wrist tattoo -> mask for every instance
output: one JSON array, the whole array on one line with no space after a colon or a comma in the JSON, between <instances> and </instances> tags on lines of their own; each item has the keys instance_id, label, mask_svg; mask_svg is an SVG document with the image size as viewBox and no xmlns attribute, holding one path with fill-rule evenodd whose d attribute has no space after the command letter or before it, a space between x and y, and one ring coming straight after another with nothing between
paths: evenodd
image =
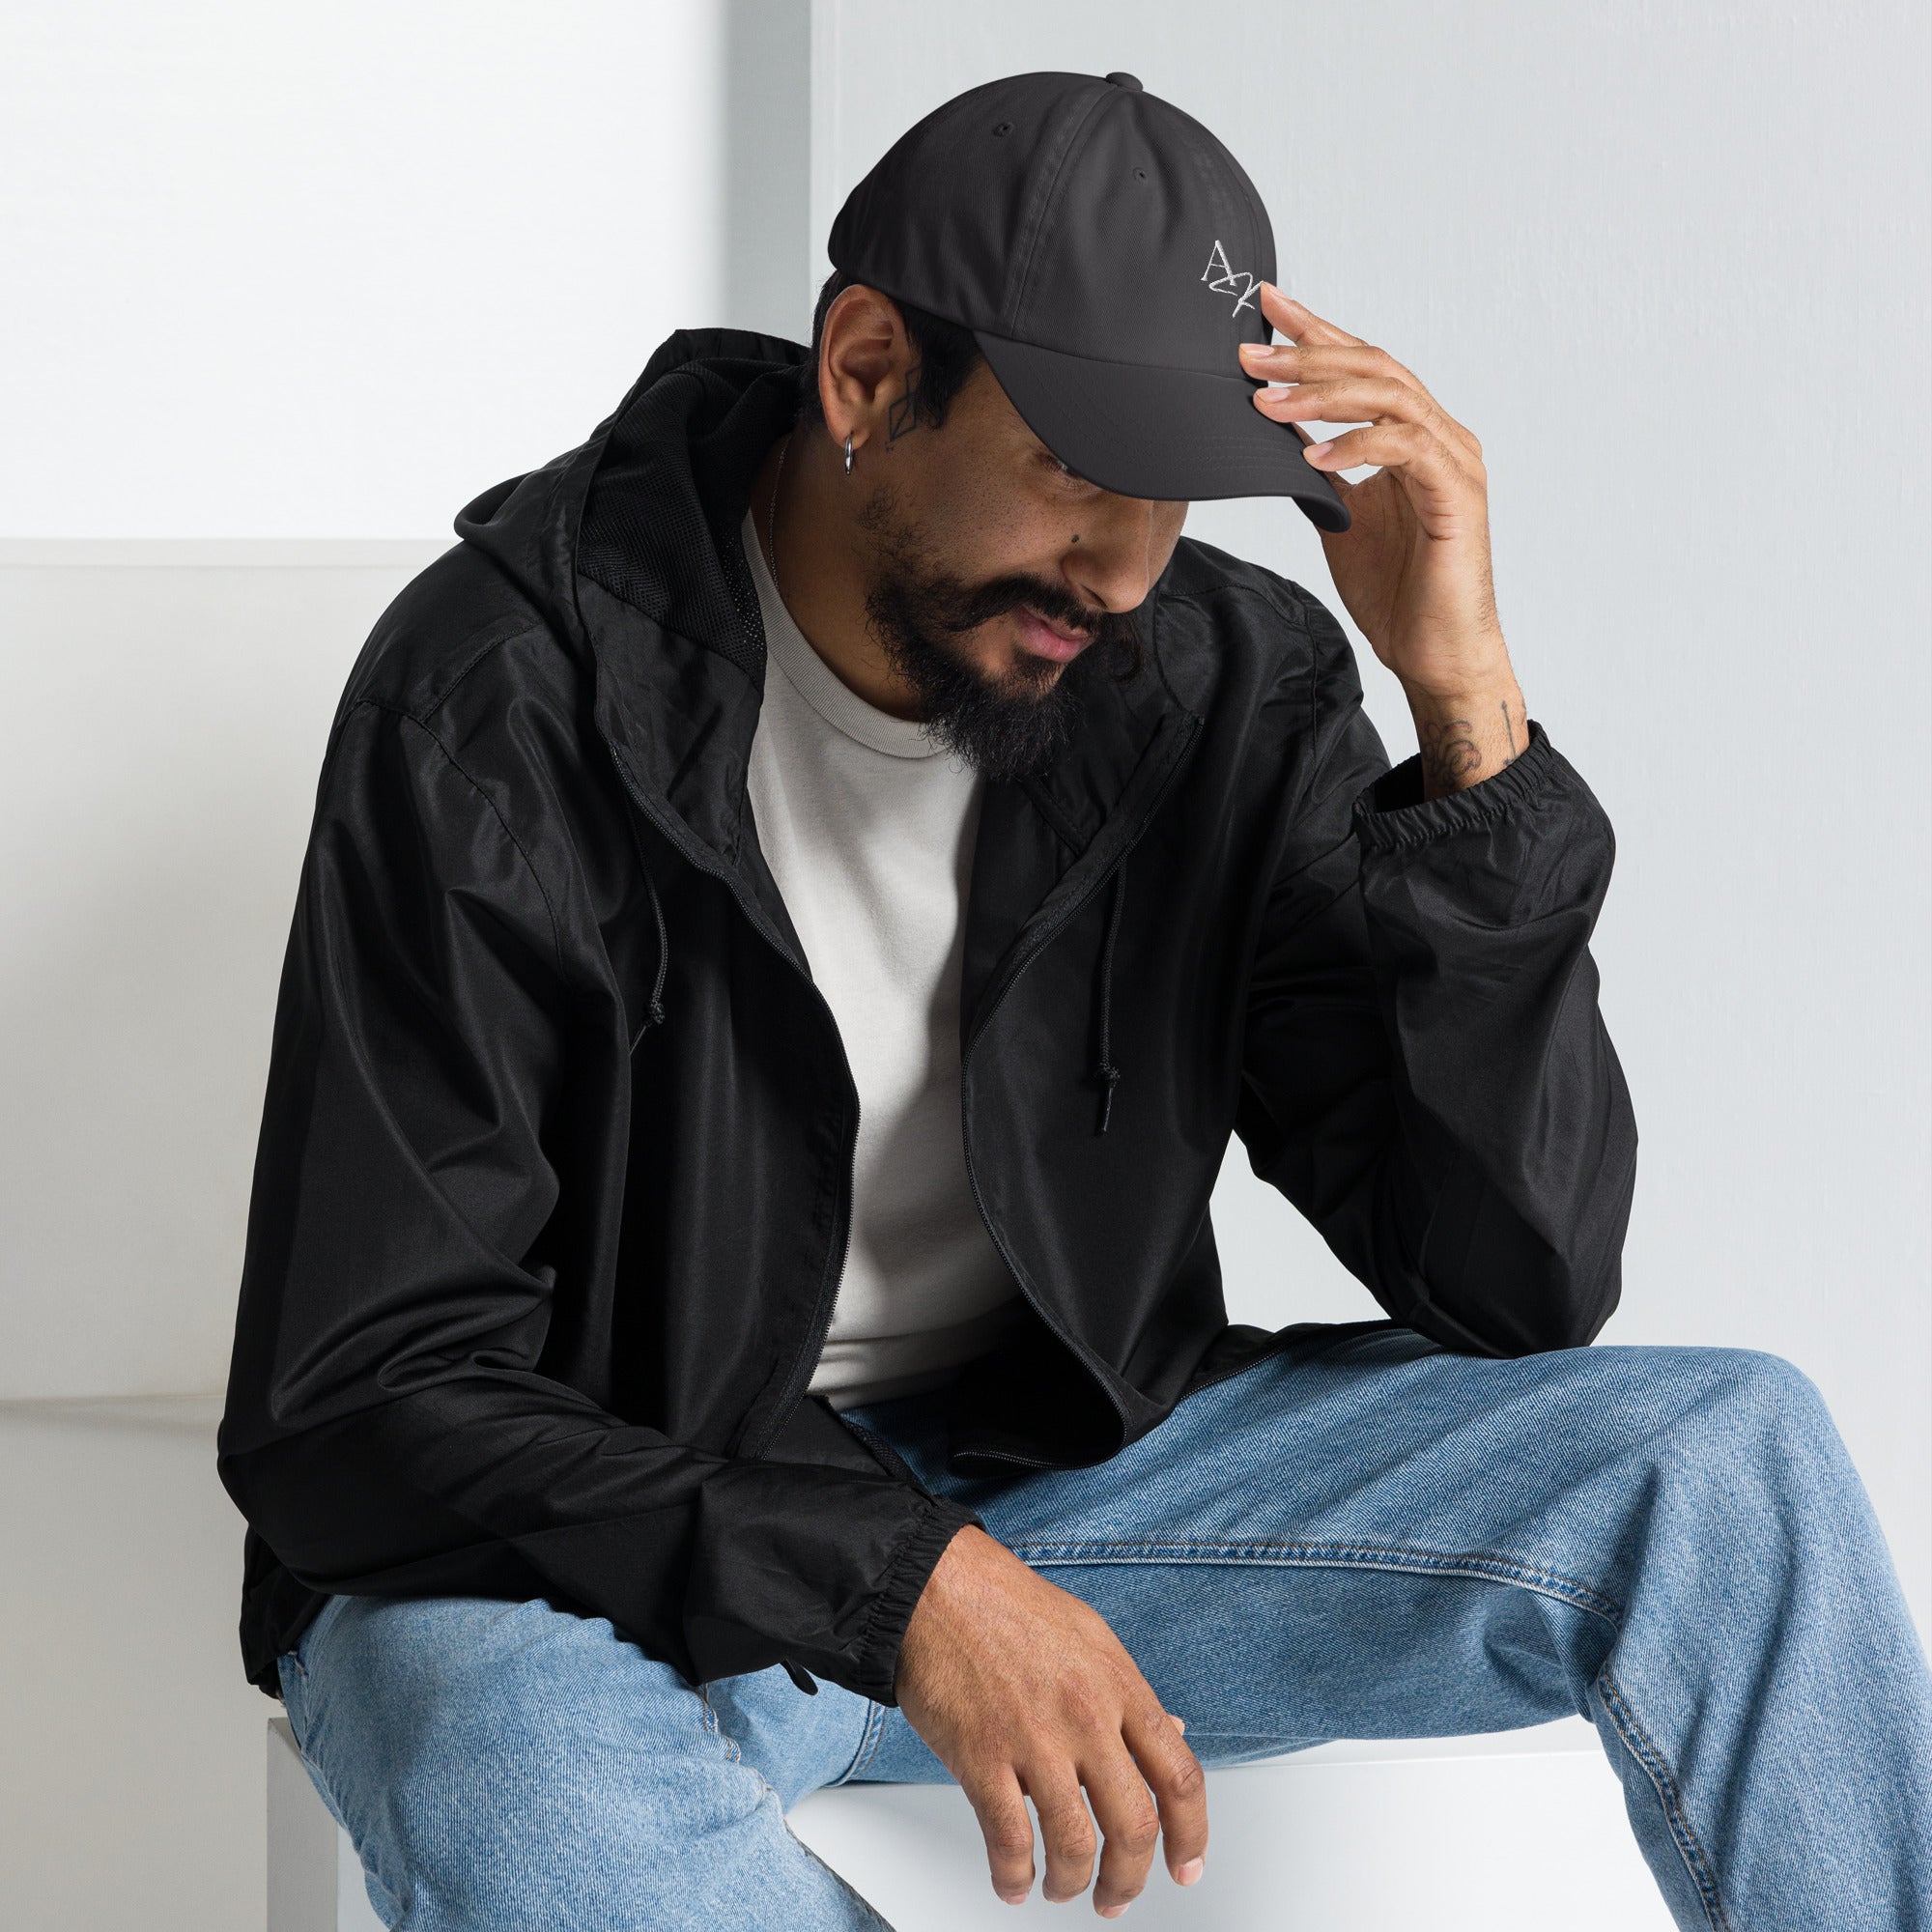
<instances>
[{"instance_id":1,"label":"wrist tattoo","mask_svg":"<svg viewBox=\"0 0 1932 1932\"><path fill-rule=\"evenodd\" d=\"M1486 729L1490 751L1479 744L1475 724L1471 719L1460 718L1417 723L1425 798L1435 798L1476 783L1492 773L1484 769L1493 758L1493 770L1498 771L1515 761L1528 748L1526 712L1523 719L1524 732L1520 742L1509 699L1499 702L1505 746L1495 747L1492 729Z\"/></svg>"},{"instance_id":2,"label":"wrist tattoo","mask_svg":"<svg viewBox=\"0 0 1932 1932\"><path fill-rule=\"evenodd\" d=\"M1472 736L1472 721L1459 719L1422 724L1419 728L1422 767L1426 793L1435 794L1460 788L1464 778L1481 768L1482 754Z\"/></svg>"},{"instance_id":3,"label":"wrist tattoo","mask_svg":"<svg viewBox=\"0 0 1932 1932\"><path fill-rule=\"evenodd\" d=\"M917 428L921 405L920 384L923 371L923 362L915 362L905 371L903 394L890 405L888 422L888 444L894 443Z\"/></svg>"}]
</instances>

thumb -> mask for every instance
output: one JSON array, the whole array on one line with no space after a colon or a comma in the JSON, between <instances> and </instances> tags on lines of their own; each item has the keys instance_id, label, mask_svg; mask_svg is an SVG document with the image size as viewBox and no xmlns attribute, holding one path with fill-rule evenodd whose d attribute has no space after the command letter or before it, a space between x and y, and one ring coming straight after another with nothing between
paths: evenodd
<instances>
[{"instance_id":1,"label":"thumb","mask_svg":"<svg viewBox=\"0 0 1932 1932\"><path fill-rule=\"evenodd\" d=\"M1335 471L1322 471L1341 497L1346 497L1359 486ZM1293 422L1288 425L1293 429L1305 448L1312 446L1318 440L1299 422Z\"/></svg>"}]
</instances>

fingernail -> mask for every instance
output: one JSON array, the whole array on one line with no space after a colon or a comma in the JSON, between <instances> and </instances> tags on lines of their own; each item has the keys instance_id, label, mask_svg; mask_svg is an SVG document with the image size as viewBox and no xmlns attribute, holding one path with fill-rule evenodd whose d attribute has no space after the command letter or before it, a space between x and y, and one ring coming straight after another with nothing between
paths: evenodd
<instances>
[{"instance_id":1,"label":"fingernail","mask_svg":"<svg viewBox=\"0 0 1932 1932\"><path fill-rule=\"evenodd\" d=\"M1332 440L1326 440L1306 446L1305 454L1311 460L1324 455L1332 449L1333 445Z\"/></svg>"},{"instance_id":2,"label":"fingernail","mask_svg":"<svg viewBox=\"0 0 1932 1932\"><path fill-rule=\"evenodd\" d=\"M1203 1874L1205 1866L1205 1860L1198 1857L1183 1863L1175 1873L1176 1882L1182 1886L1190 1886L1199 1881Z\"/></svg>"},{"instance_id":3,"label":"fingernail","mask_svg":"<svg viewBox=\"0 0 1932 1932\"><path fill-rule=\"evenodd\" d=\"M1129 1909L1125 1903L1117 1906L1098 1909L1098 1916L1109 1918L1115 1918L1123 1915Z\"/></svg>"}]
</instances>

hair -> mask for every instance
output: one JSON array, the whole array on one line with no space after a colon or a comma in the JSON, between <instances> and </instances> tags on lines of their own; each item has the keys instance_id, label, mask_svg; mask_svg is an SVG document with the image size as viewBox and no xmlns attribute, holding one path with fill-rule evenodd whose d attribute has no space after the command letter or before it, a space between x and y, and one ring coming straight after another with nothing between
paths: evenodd
<instances>
[{"instance_id":1,"label":"hair","mask_svg":"<svg viewBox=\"0 0 1932 1932\"><path fill-rule=\"evenodd\" d=\"M918 381L913 390L914 417L936 429L942 426L951 404L983 357L972 330L902 300L889 297L900 315L917 363ZM814 309L810 356L800 371L800 415L802 422L825 423L817 378L825 320L832 303L846 288L860 285L860 278L836 270L822 285Z\"/></svg>"}]
</instances>

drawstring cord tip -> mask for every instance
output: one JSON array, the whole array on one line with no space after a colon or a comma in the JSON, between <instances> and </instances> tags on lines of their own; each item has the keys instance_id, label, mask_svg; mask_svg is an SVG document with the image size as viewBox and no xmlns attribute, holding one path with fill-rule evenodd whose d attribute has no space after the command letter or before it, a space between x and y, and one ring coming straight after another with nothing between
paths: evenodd
<instances>
[{"instance_id":1,"label":"drawstring cord tip","mask_svg":"<svg viewBox=\"0 0 1932 1932\"><path fill-rule=\"evenodd\" d=\"M661 1027L666 1023L666 1012L661 1003L654 999L649 1004L644 1017L632 1038L630 1052L634 1055L648 1031L654 1026Z\"/></svg>"},{"instance_id":2,"label":"drawstring cord tip","mask_svg":"<svg viewBox=\"0 0 1932 1932\"><path fill-rule=\"evenodd\" d=\"M1103 1134L1107 1131L1110 1117L1114 1087L1120 1076L1120 1068L1111 1065L1104 1065L1100 1070L1100 1076L1104 1084L1101 1109L1097 1132Z\"/></svg>"},{"instance_id":3,"label":"drawstring cord tip","mask_svg":"<svg viewBox=\"0 0 1932 1932\"><path fill-rule=\"evenodd\" d=\"M630 1053L634 1056L649 1028L664 1025L666 1016L661 998L668 969L668 932L657 886L646 858L636 816L627 810L626 816L648 894L656 928L657 946L657 971L644 1017L631 1040Z\"/></svg>"}]
</instances>

